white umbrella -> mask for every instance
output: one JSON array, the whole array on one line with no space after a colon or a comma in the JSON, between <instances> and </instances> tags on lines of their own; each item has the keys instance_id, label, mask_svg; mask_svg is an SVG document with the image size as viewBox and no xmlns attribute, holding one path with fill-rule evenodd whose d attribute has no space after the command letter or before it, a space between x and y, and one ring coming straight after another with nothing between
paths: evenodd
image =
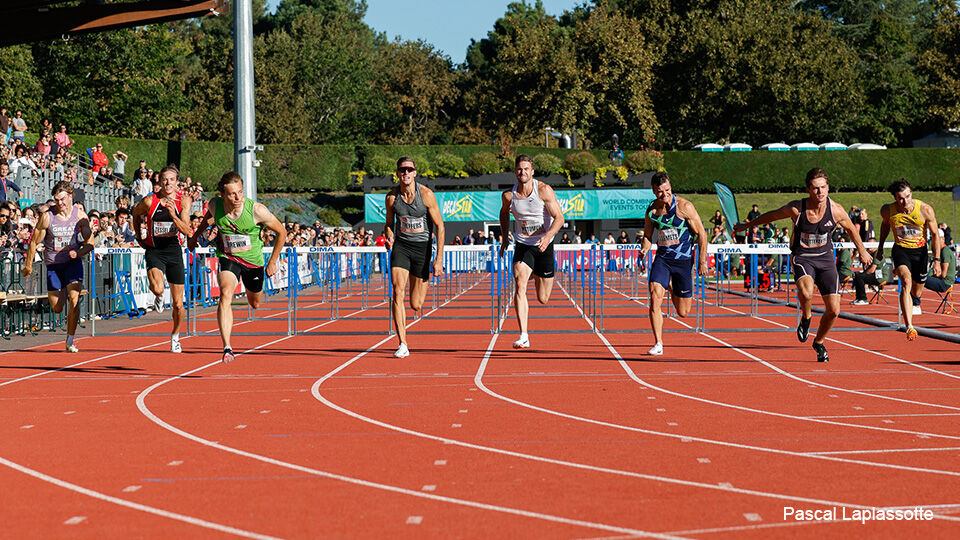
<instances>
[{"instance_id":1,"label":"white umbrella","mask_svg":"<svg viewBox=\"0 0 960 540\"><path fill-rule=\"evenodd\" d=\"M783 143L768 143L761 146L762 149L769 151L788 151L792 148L790 146Z\"/></svg>"},{"instance_id":2,"label":"white umbrella","mask_svg":"<svg viewBox=\"0 0 960 540\"><path fill-rule=\"evenodd\" d=\"M811 143L797 143L792 145L791 146L791 150L800 151L819 151L819 146L815 144Z\"/></svg>"},{"instance_id":3,"label":"white umbrella","mask_svg":"<svg viewBox=\"0 0 960 540\"><path fill-rule=\"evenodd\" d=\"M728 143L723 146L723 150L730 151L751 151L753 146L743 143Z\"/></svg>"},{"instance_id":4,"label":"white umbrella","mask_svg":"<svg viewBox=\"0 0 960 540\"><path fill-rule=\"evenodd\" d=\"M849 146L848 149L861 150L884 150L888 148L884 145L881 145L870 143L854 143Z\"/></svg>"},{"instance_id":5,"label":"white umbrella","mask_svg":"<svg viewBox=\"0 0 960 540\"><path fill-rule=\"evenodd\" d=\"M827 142L829 143L824 143L820 145L820 150L846 150L847 146L841 143L837 142Z\"/></svg>"},{"instance_id":6,"label":"white umbrella","mask_svg":"<svg viewBox=\"0 0 960 540\"><path fill-rule=\"evenodd\" d=\"M704 152L721 152L724 147L718 144L710 143L702 143L697 145L692 149L697 150Z\"/></svg>"}]
</instances>

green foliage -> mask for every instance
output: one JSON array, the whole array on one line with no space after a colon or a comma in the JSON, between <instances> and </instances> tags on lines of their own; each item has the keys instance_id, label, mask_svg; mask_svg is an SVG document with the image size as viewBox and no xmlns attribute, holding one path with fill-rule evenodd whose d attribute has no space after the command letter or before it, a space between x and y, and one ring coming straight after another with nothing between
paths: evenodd
<instances>
[{"instance_id":1,"label":"green foliage","mask_svg":"<svg viewBox=\"0 0 960 540\"><path fill-rule=\"evenodd\" d=\"M7 114L12 118L17 109L23 110L23 120L27 123L28 129L38 134L45 108L42 98L43 93L40 81L33 73L34 61L31 49L25 44L0 48L0 103L8 109Z\"/></svg>"},{"instance_id":2,"label":"green foliage","mask_svg":"<svg viewBox=\"0 0 960 540\"><path fill-rule=\"evenodd\" d=\"M341 213L335 209L330 207L324 207L317 211L317 218L321 220L325 225L336 226L340 226L343 221Z\"/></svg>"},{"instance_id":3,"label":"green foliage","mask_svg":"<svg viewBox=\"0 0 960 540\"><path fill-rule=\"evenodd\" d=\"M623 164L630 170L639 172L654 171L664 168L664 161L663 156L660 152L652 150L644 150L629 153L624 160Z\"/></svg>"},{"instance_id":4,"label":"green foliage","mask_svg":"<svg viewBox=\"0 0 960 540\"><path fill-rule=\"evenodd\" d=\"M289 204L284 207L285 211L289 213L296 214L300 214L302 213L302 209L297 205L293 204Z\"/></svg>"},{"instance_id":5,"label":"green foliage","mask_svg":"<svg viewBox=\"0 0 960 540\"><path fill-rule=\"evenodd\" d=\"M563 163L561 159L551 154L544 153L540 153L534 156L534 167L536 172L542 175L557 174L561 168Z\"/></svg>"},{"instance_id":6,"label":"green foliage","mask_svg":"<svg viewBox=\"0 0 960 540\"><path fill-rule=\"evenodd\" d=\"M455 178L456 177L465 176L464 170L465 166L464 159L454 154L447 152L442 152L436 155L433 168L439 176Z\"/></svg>"},{"instance_id":7,"label":"green foliage","mask_svg":"<svg viewBox=\"0 0 960 540\"><path fill-rule=\"evenodd\" d=\"M364 169L366 172L373 176L384 176L393 173L395 170L395 159L378 154L365 160Z\"/></svg>"},{"instance_id":8,"label":"green foliage","mask_svg":"<svg viewBox=\"0 0 960 540\"><path fill-rule=\"evenodd\" d=\"M125 173L128 183L132 180L132 173L138 168L140 159L146 161L147 167L157 170L168 164L168 145L167 141L138 139L93 135L80 135L70 134L75 143L70 147L72 151L81 155L86 155L86 149L93 147L98 143L102 143L104 152L110 158L113 165L112 154L118 150L124 152L128 157L125 167Z\"/></svg>"},{"instance_id":9,"label":"green foliage","mask_svg":"<svg viewBox=\"0 0 960 540\"><path fill-rule=\"evenodd\" d=\"M568 155L564 163L564 168L576 176L580 176L593 173L599 166L599 161L594 154L587 152L578 152L573 154Z\"/></svg>"},{"instance_id":10,"label":"green foliage","mask_svg":"<svg viewBox=\"0 0 960 540\"><path fill-rule=\"evenodd\" d=\"M467 172L475 176L498 173L502 170L498 159L492 152L486 151L482 151L474 154L467 160L466 165Z\"/></svg>"},{"instance_id":11,"label":"green foliage","mask_svg":"<svg viewBox=\"0 0 960 540\"><path fill-rule=\"evenodd\" d=\"M926 113L935 127L940 129L960 126L960 7L950 0L938 0L934 2L935 8L931 30L925 41L925 50L921 54L918 62L920 74L928 81L926 92Z\"/></svg>"},{"instance_id":12,"label":"green foliage","mask_svg":"<svg viewBox=\"0 0 960 540\"><path fill-rule=\"evenodd\" d=\"M671 177L672 185L677 193L692 192L709 193L713 191L713 181L726 183L734 192L775 191L794 193L802 191L803 179L807 170L814 167L823 167L830 176L831 191L884 191L891 181L901 177L907 178L917 190L945 190L960 184L960 149L891 149L883 151L756 152L709 153L686 151L664 153L665 166Z\"/></svg>"}]
</instances>

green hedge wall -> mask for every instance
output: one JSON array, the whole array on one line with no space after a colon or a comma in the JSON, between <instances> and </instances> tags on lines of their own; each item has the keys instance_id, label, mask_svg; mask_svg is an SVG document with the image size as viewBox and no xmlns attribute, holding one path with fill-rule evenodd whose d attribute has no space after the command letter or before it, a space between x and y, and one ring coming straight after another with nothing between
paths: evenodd
<instances>
[{"instance_id":1,"label":"green hedge wall","mask_svg":"<svg viewBox=\"0 0 960 540\"><path fill-rule=\"evenodd\" d=\"M713 193L713 181L725 183L735 192L794 192L802 188L805 175L810 168L823 167L829 175L832 189L843 191L884 191L891 182L901 177L908 179L916 190L936 191L949 189L960 184L960 149L920 149L857 150L800 152L796 151L782 152L755 151L747 152L704 152L682 151L664 153L665 167L671 176L673 188L680 192Z\"/></svg>"},{"instance_id":2,"label":"green hedge wall","mask_svg":"<svg viewBox=\"0 0 960 540\"><path fill-rule=\"evenodd\" d=\"M723 182L736 192L796 192L802 185L805 172L811 167L822 167L830 174L832 189L842 191L883 191L890 182L904 176L920 191L942 191L960 185L960 149L890 149L875 151L766 152L709 152L677 151L664 153L664 163L678 192L697 193L713 193L713 181ZM498 154L500 147L487 145L440 146L390 145L265 145L263 151L257 154L263 165L258 169L258 189L263 192L334 191L343 190L351 184L350 170L363 170L365 159L380 155L393 159L403 155L421 156L434 164L438 153L447 152L466 160L481 150ZM233 166L233 144L189 141L181 143L181 168L184 174L211 184ZM121 149L131 158L126 170L132 173L140 159L145 159L151 168L158 169L169 162L176 144L164 141L76 135L73 149L80 152L101 141L107 154ZM513 154L525 153L534 156L545 153L564 159L575 150L537 147L517 147ZM604 165L607 161L607 150L590 150Z\"/></svg>"}]
</instances>

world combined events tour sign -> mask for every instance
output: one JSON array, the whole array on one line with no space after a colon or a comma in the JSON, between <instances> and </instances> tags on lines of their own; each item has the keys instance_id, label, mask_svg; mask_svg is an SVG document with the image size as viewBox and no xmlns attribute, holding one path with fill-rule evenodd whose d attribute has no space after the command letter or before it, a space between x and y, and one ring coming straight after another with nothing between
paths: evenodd
<instances>
[{"instance_id":1,"label":"world combined events tour sign","mask_svg":"<svg viewBox=\"0 0 960 540\"><path fill-rule=\"evenodd\" d=\"M608 190L555 190L556 196L566 219L643 219L645 210L654 199L651 189L610 189ZM445 222L499 221L502 191L471 191L469 192L435 192L442 215ZM385 222L385 202L386 194L365 194L365 220L368 224Z\"/></svg>"}]
</instances>

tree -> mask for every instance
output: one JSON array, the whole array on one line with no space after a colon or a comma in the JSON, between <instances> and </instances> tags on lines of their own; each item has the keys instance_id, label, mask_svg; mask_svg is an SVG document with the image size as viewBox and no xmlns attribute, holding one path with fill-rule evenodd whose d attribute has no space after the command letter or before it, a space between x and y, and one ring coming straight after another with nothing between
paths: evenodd
<instances>
[{"instance_id":1,"label":"tree","mask_svg":"<svg viewBox=\"0 0 960 540\"><path fill-rule=\"evenodd\" d=\"M457 87L457 75L448 56L443 55L431 45L423 41L396 41L381 46L378 60L381 88L385 94L386 101L396 113L396 129L384 134L389 142L404 144L426 144L437 137L451 125L450 110L459 96L460 91Z\"/></svg>"},{"instance_id":2,"label":"tree","mask_svg":"<svg viewBox=\"0 0 960 540\"><path fill-rule=\"evenodd\" d=\"M39 126L41 117L46 114L46 109L42 99L43 94L40 82L33 73L34 63L31 49L25 45L17 45L0 49L0 96L0 104L7 108L11 117L16 109L22 110L29 126Z\"/></svg>"},{"instance_id":3,"label":"tree","mask_svg":"<svg viewBox=\"0 0 960 540\"><path fill-rule=\"evenodd\" d=\"M960 129L960 7L949 0L937 0L935 4L935 13L932 26L919 59L919 69L928 81L925 94L926 113L934 129Z\"/></svg>"}]
</instances>

